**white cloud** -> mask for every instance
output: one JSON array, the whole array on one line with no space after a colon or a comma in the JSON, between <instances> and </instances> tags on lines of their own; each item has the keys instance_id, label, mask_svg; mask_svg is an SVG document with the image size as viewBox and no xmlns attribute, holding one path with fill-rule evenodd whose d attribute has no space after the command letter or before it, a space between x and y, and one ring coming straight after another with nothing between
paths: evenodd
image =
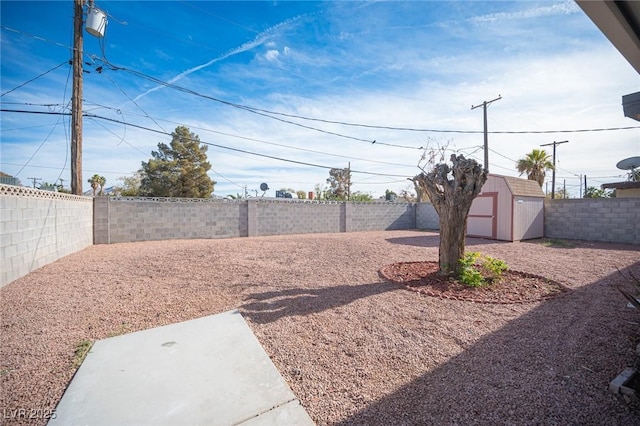
<instances>
[{"instance_id":1,"label":"white cloud","mask_svg":"<svg viewBox=\"0 0 640 426\"><path fill-rule=\"evenodd\" d=\"M263 56L269 61L275 61L278 59L279 55L279 51L277 50L268 50L266 54Z\"/></svg>"},{"instance_id":2,"label":"white cloud","mask_svg":"<svg viewBox=\"0 0 640 426\"><path fill-rule=\"evenodd\" d=\"M566 1L559 3L520 10L513 12L502 12L478 16L471 18L470 21L476 23L494 23L498 21L527 19L580 13L580 8L572 1Z\"/></svg>"}]
</instances>

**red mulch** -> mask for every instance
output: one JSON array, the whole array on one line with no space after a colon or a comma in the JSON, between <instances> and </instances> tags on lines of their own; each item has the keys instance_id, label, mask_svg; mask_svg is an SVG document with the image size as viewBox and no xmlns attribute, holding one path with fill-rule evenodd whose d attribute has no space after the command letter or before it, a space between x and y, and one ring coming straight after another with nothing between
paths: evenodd
<instances>
[{"instance_id":1,"label":"red mulch","mask_svg":"<svg viewBox=\"0 0 640 426\"><path fill-rule=\"evenodd\" d=\"M545 300L558 296L570 290L556 282L538 275L509 270L503 273L501 279L488 285L480 287L472 287L461 283L453 278L439 274L438 262L425 261L423 262L400 262L385 266L379 271L382 277L389 281L403 286L408 290L417 292L428 296L481 303L507 304L518 303L527 303Z\"/></svg>"}]
</instances>

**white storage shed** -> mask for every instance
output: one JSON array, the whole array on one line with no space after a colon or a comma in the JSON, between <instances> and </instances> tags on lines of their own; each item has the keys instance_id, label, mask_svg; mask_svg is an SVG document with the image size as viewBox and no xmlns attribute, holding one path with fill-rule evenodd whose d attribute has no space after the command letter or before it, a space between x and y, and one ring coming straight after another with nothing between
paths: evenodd
<instances>
[{"instance_id":1,"label":"white storage shed","mask_svg":"<svg viewBox=\"0 0 640 426\"><path fill-rule=\"evenodd\" d=\"M481 192L472 204L467 222L467 236L478 237L507 241L518 241L527 239L542 238L544 234L544 194L539 184L535 181L513 177L489 174Z\"/></svg>"}]
</instances>

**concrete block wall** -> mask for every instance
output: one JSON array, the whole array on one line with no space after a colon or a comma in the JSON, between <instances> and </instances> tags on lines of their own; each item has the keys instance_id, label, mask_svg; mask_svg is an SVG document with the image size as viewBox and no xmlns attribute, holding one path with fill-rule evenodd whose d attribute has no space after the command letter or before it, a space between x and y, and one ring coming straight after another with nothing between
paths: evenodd
<instances>
[{"instance_id":1,"label":"concrete block wall","mask_svg":"<svg viewBox=\"0 0 640 426\"><path fill-rule=\"evenodd\" d=\"M250 209L251 215L250 220L255 221L255 233L250 233L250 236L258 236L311 233L336 233L345 231L345 204L334 202L309 202L289 201L259 200L248 200L248 205L256 207Z\"/></svg>"},{"instance_id":2,"label":"concrete block wall","mask_svg":"<svg viewBox=\"0 0 640 426\"><path fill-rule=\"evenodd\" d=\"M414 229L416 224L416 204L412 203L397 203L386 202L382 203L346 203L347 209L347 214L346 219L348 224L347 231L350 232L382 230Z\"/></svg>"},{"instance_id":3,"label":"concrete block wall","mask_svg":"<svg viewBox=\"0 0 640 426\"><path fill-rule=\"evenodd\" d=\"M545 238L561 238L591 241L640 244L640 198L600 198L596 199L579 199L545 200Z\"/></svg>"},{"instance_id":4,"label":"concrete block wall","mask_svg":"<svg viewBox=\"0 0 640 426\"><path fill-rule=\"evenodd\" d=\"M247 203L228 200L179 199L163 198L126 198L96 197L95 202L95 244L101 244L140 241L178 239L219 238L243 237L248 235Z\"/></svg>"},{"instance_id":5,"label":"concrete block wall","mask_svg":"<svg viewBox=\"0 0 640 426\"><path fill-rule=\"evenodd\" d=\"M7 185L0 185L0 288L38 268L67 255L83 249L93 244L93 207L91 198Z\"/></svg>"},{"instance_id":6,"label":"concrete block wall","mask_svg":"<svg viewBox=\"0 0 640 426\"><path fill-rule=\"evenodd\" d=\"M416 224L415 228L420 229L439 230L439 216L436 211L434 207L431 203L426 202L424 203L416 203Z\"/></svg>"}]
</instances>

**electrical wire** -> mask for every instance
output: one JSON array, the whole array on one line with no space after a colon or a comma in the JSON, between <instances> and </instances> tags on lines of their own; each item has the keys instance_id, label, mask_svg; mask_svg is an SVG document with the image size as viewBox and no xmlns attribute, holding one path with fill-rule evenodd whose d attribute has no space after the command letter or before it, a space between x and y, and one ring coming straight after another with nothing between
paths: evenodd
<instances>
[{"instance_id":1,"label":"electrical wire","mask_svg":"<svg viewBox=\"0 0 640 426\"><path fill-rule=\"evenodd\" d=\"M0 24L0 28L19 34L34 38L35 39L42 41L62 47L68 49L72 51L75 49L69 45L65 45L56 41L50 40L36 35L19 30L14 29Z\"/></svg>"},{"instance_id":2,"label":"electrical wire","mask_svg":"<svg viewBox=\"0 0 640 426\"><path fill-rule=\"evenodd\" d=\"M274 117L274 114L278 116L322 123L374 129L434 133L471 134L485 133L480 130L457 130L405 127L382 125L375 125L317 118L268 110L230 102L200 93L156 78L135 70L113 64L107 60L103 50L103 59L98 59L113 70L124 71L153 82L162 86L171 88L200 97L270 118L289 124L316 131L340 137L369 143L409 149L424 149L424 147L418 147L385 143L374 140L360 138L329 131ZM488 131L489 134L543 134L596 132L638 129L640 126L626 126L620 127L580 129L546 130L502 131ZM0 28L32 37L39 40L55 44L73 50L72 47L28 33L1 25ZM97 58L89 57L93 60Z\"/></svg>"},{"instance_id":3,"label":"electrical wire","mask_svg":"<svg viewBox=\"0 0 640 426\"><path fill-rule=\"evenodd\" d=\"M52 68L27 81L1 94L0 93L0 97L3 97L8 94L20 88L25 86L30 83L42 77L68 63L68 61L63 61L63 62Z\"/></svg>"},{"instance_id":4,"label":"electrical wire","mask_svg":"<svg viewBox=\"0 0 640 426\"><path fill-rule=\"evenodd\" d=\"M104 76L128 99L144 114L144 116L150 119L162 130L166 132L166 130L152 117L133 99L112 79L107 75Z\"/></svg>"},{"instance_id":5,"label":"electrical wire","mask_svg":"<svg viewBox=\"0 0 640 426\"><path fill-rule=\"evenodd\" d=\"M306 162L279 157L226 146L203 141L198 141L202 144L219 148L261 157L296 164L326 169L332 169L336 167L327 166ZM70 115L70 113L58 113L52 112L34 111L14 110L2 108L0 111L5 112L13 112L30 113L56 115ZM172 134L170 133L131 123L124 123L129 126L168 136L172 136ZM369 172L365 171L351 170L352 173L356 173L379 176L406 177L403 175ZM84 113L83 117L98 119L122 124L123 122L112 118Z\"/></svg>"},{"instance_id":6,"label":"electrical wire","mask_svg":"<svg viewBox=\"0 0 640 426\"><path fill-rule=\"evenodd\" d=\"M373 163L404 167L415 167L412 165L378 160L374 160L357 157L353 157L320 151L283 144L234 134L200 127L196 126L188 125L189 129L194 129L216 134L259 143L287 148L290 149L313 153L356 161L361 161ZM140 116L148 118L154 121L160 128L166 132L158 122L158 121L181 125L185 124L169 120L153 118L143 111L143 115L135 114L127 112L128 115ZM93 105L116 112L122 116L124 121L124 113L118 108L110 107L105 105L94 103L90 103ZM127 142L131 146L135 148L134 146ZM84 110L88 112L92 110Z\"/></svg>"},{"instance_id":7,"label":"electrical wire","mask_svg":"<svg viewBox=\"0 0 640 426\"><path fill-rule=\"evenodd\" d=\"M64 116L60 115L58 119L51 129L48 134L33 153L27 161L14 176L17 178L24 168L28 166L31 161L51 136L59 124L61 120L64 120ZM69 69L65 86L64 93L65 98L66 96L66 92L71 74L71 70ZM68 107L68 106L70 102L65 106ZM66 157L65 159L65 166L66 164Z\"/></svg>"}]
</instances>

